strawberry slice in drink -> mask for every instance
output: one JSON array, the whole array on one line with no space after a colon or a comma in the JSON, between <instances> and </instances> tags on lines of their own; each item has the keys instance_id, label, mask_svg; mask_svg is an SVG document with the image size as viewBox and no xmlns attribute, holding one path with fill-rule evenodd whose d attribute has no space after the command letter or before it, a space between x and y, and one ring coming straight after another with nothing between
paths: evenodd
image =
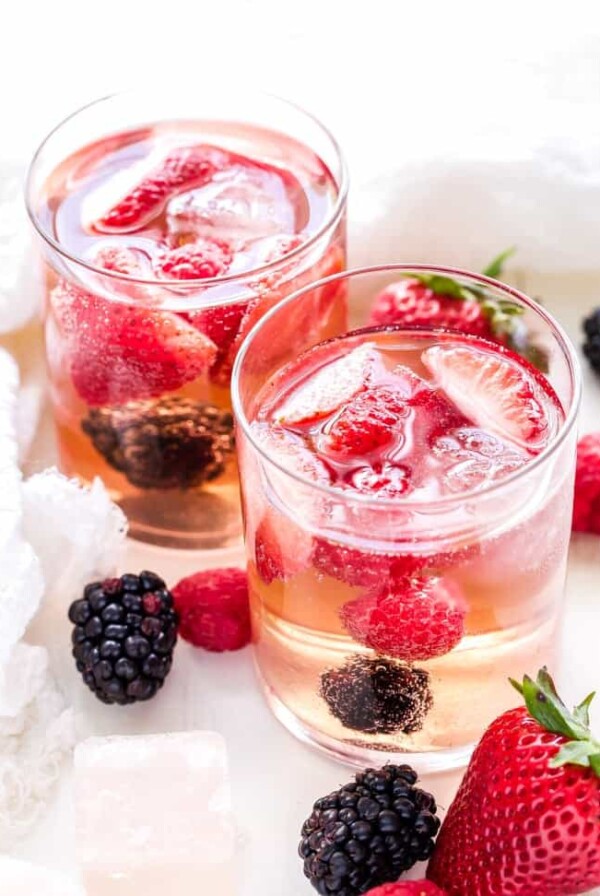
<instances>
[{"instance_id":1,"label":"strawberry slice in drink","mask_svg":"<svg viewBox=\"0 0 600 896\"><path fill-rule=\"evenodd\" d=\"M133 400L157 397L166 392L174 391L203 374L215 358L215 347L207 336L192 327L175 314L148 310L138 306L109 301L79 289L61 280L51 294L50 300L54 314L65 338L73 383L80 397L92 406L117 405Z\"/></svg>"},{"instance_id":2,"label":"strawberry slice in drink","mask_svg":"<svg viewBox=\"0 0 600 896\"><path fill-rule=\"evenodd\" d=\"M365 343L354 348L344 355L324 365L303 384L298 382L297 376L294 390L275 413L274 418L277 422L287 425L304 424L315 421L327 416L345 405L359 392L367 386L379 357L372 343ZM311 350L301 358L301 367L310 368ZM287 378L295 373L287 368ZM323 351L320 346L317 351Z\"/></svg>"},{"instance_id":3,"label":"strawberry slice in drink","mask_svg":"<svg viewBox=\"0 0 600 896\"><path fill-rule=\"evenodd\" d=\"M229 154L208 145L178 147L172 151L134 187L92 225L94 230L106 233L124 233L136 230L161 213L170 197L179 192L199 186L211 180L217 170L224 167L228 162Z\"/></svg>"},{"instance_id":4,"label":"strawberry slice in drink","mask_svg":"<svg viewBox=\"0 0 600 896\"><path fill-rule=\"evenodd\" d=\"M550 402L559 405L549 383L538 373L524 366L524 361L507 350L490 352L477 347L477 341L470 345L436 345L424 350L422 360L438 384L458 410L479 427L534 453L538 453L544 448L552 434L548 410Z\"/></svg>"}]
</instances>

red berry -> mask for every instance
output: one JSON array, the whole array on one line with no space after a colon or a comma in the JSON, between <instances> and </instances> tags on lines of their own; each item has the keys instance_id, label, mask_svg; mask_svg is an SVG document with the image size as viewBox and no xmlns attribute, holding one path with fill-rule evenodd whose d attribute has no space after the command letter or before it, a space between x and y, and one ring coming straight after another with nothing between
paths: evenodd
<instances>
[{"instance_id":1,"label":"red berry","mask_svg":"<svg viewBox=\"0 0 600 896\"><path fill-rule=\"evenodd\" d=\"M418 571L428 564L431 558L407 553L388 554L365 551L325 539L321 537L315 538L312 559L317 570L326 575L344 582L349 585L370 588L378 587L383 582L400 578Z\"/></svg>"},{"instance_id":2,"label":"red berry","mask_svg":"<svg viewBox=\"0 0 600 896\"><path fill-rule=\"evenodd\" d=\"M91 405L118 405L133 400L157 397L196 379L207 370L215 356L215 346L206 336L188 324L178 315L165 311L153 311L137 305L108 300L80 290L65 281L60 281L49 299L67 351L73 383L81 398Z\"/></svg>"},{"instance_id":3,"label":"red berry","mask_svg":"<svg viewBox=\"0 0 600 896\"><path fill-rule=\"evenodd\" d=\"M372 343L363 343L323 366L303 381L298 382L302 368L308 369L313 358L313 351L322 351L321 346L307 352L293 368L286 368L286 380L292 376L297 381L294 390L283 402L274 415L276 422L289 425L310 423L327 416L342 407L367 385L377 359Z\"/></svg>"},{"instance_id":4,"label":"red berry","mask_svg":"<svg viewBox=\"0 0 600 896\"><path fill-rule=\"evenodd\" d=\"M559 405L550 385L540 374L531 374L517 356L507 350L491 352L475 344L451 344L431 346L423 352L422 359L440 387L462 414L478 426L533 452L539 452L547 443L552 434L547 408L549 398Z\"/></svg>"},{"instance_id":5,"label":"red berry","mask_svg":"<svg viewBox=\"0 0 600 896\"><path fill-rule=\"evenodd\" d=\"M495 896L500 893L515 896L561 896L586 892L600 886L600 764L593 765L591 760L600 758L600 745L589 732L589 697L571 713L560 699L546 670L540 671L536 683L526 676L521 686L527 705L505 712L488 727L474 753L461 785L444 821L426 875L451 896Z\"/></svg>"},{"instance_id":6,"label":"red berry","mask_svg":"<svg viewBox=\"0 0 600 896\"><path fill-rule=\"evenodd\" d=\"M256 530L254 548L256 568L259 576L267 585L277 580L286 581L301 573L309 566L312 550L312 541L309 535L273 510L268 510Z\"/></svg>"},{"instance_id":7,"label":"red berry","mask_svg":"<svg viewBox=\"0 0 600 896\"><path fill-rule=\"evenodd\" d=\"M370 890L364 896L446 896L446 892L430 881L420 880L418 881L399 881L395 883L388 883Z\"/></svg>"},{"instance_id":8,"label":"red berry","mask_svg":"<svg viewBox=\"0 0 600 896\"><path fill-rule=\"evenodd\" d=\"M208 146L185 146L172 150L166 158L135 187L127 194L94 225L95 229L105 232L126 232L138 229L160 213L171 196L178 192L200 186L209 181L217 170L225 165L228 157L226 153Z\"/></svg>"},{"instance_id":9,"label":"red berry","mask_svg":"<svg viewBox=\"0 0 600 896\"><path fill-rule=\"evenodd\" d=\"M386 498L397 498L406 494L411 488L411 469L405 465L384 462L375 469L370 466L363 466L353 470L345 481L351 487L364 494Z\"/></svg>"},{"instance_id":10,"label":"red berry","mask_svg":"<svg viewBox=\"0 0 600 896\"><path fill-rule=\"evenodd\" d=\"M155 262L155 269L158 274L166 279L190 280L197 279L205 279L218 277L227 271L233 259L233 253L231 248L225 241L203 238L199 238L192 243L188 243L166 252Z\"/></svg>"},{"instance_id":11,"label":"red berry","mask_svg":"<svg viewBox=\"0 0 600 896\"><path fill-rule=\"evenodd\" d=\"M322 447L326 450L345 457L362 456L376 450L393 441L397 444L403 441L403 424L409 413L409 407L404 397L393 389L383 386L370 388L357 395L344 407L331 426L322 441Z\"/></svg>"},{"instance_id":12,"label":"red berry","mask_svg":"<svg viewBox=\"0 0 600 896\"><path fill-rule=\"evenodd\" d=\"M236 347L241 325L253 303L247 302L208 308L185 316L195 327L205 333L216 346L216 357L209 370L209 378L213 383L224 387L229 385L235 357L234 347Z\"/></svg>"},{"instance_id":13,"label":"red berry","mask_svg":"<svg viewBox=\"0 0 600 896\"><path fill-rule=\"evenodd\" d=\"M340 614L343 623L350 634L356 641L382 654L402 659L408 662L426 660L447 654L460 642L464 633L464 623L467 607L459 587L449 580L431 576L401 579L346 604L342 608Z\"/></svg>"},{"instance_id":14,"label":"red berry","mask_svg":"<svg viewBox=\"0 0 600 896\"><path fill-rule=\"evenodd\" d=\"M119 273L130 276L141 274L141 269L140 264L136 255L131 249L120 246L107 246L100 249L97 254L95 260L95 264L99 267L107 271Z\"/></svg>"},{"instance_id":15,"label":"red berry","mask_svg":"<svg viewBox=\"0 0 600 896\"><path fill-rule=\"evenodd\" d=\"M584 436L579 442L577 452L577 462L575 486L575 498L573 524L573 531L588 532L600 535L600 432Z\"/></svg>"},{"instance_id":16,"label":"red berry","mask_svg":"<svg viewBox=\"0 0 600 896\"><path fill-rule=\"evenodd\" d=\"M181 580L172 590L175 607L180 616L180 635L195 646L214 652L231 651L241 649L251 641L250 615L247 576L245 571L235 568L221 568L204 570Z\"/></svg>"},{"instance_id":17,"label":"red berry","mask_svg":"<svg viewBox=\"0 0 600 896\"><path fill-rule=\"evenodd\" d=\"M490 339L494 338L490 323L479 302L436 293L428 286L415 279L405 279L387 287L376 297L368 323L373 326L393 326L444 328Z\"/></svg>"}]
</instances>

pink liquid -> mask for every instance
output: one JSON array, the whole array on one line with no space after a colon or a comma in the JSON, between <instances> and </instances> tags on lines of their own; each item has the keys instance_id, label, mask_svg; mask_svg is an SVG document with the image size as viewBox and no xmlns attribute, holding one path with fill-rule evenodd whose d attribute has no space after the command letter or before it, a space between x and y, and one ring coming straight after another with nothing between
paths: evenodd
<instances>
[{"instance_id":1,"label":"pink liquid","mask_svg":"<svg viewBox=\"0 0 600 896\"><path fill-rule=\"evenodd\" d=\"M245 334L268 308L300 286L343 269L345 256L343 220L313 245L309 242L330 220L337 197L337 184L321 160L305 146L279 133L234 123L182 121L114 135L87 146L65 160L49 177L39 217L42 225L66 251L92 268L66 262L54 253L46 265L46 341L52 397L57 424L61 469L88 481L99 474L129 515L133 534L151 542L192 547L224 544L239 534L238 484L229 393L232 362ZM346 313L332 290L313 324L327 337L335 316ZM141 190L146 198L136 207Z\"/></svg>"},{"instance_id":2,"label":"pink liquid","mask_svg":"<svg viewBox=\"0 0 600 896\"><path fill-rule=\"evenodd\" d=\"M457 763L490 720L512 703L506 679L554 660L570 524L571 469L549 482L523 474L563 425L565 413L547 380L518 357L484 341L458 335L388 330L359 332L317 347L279 373L257 402L260 409L252 428L255 438L280 465L262 474L263 494L245 494L257 664L274 710L297 734L358 765L373 758L372 751L451 755ZM440 618L423 632L422 618L430 611L425 598L411 622L406 610L414 583L437 596ZM474 389L478 368L497 368L515 379L504 380L500 413L493 388L487 397ZM457 352L472 363L463 389L456 392L437 361ZM527 402L526 417L510 415L514 403L503 403L512 388L521 388L519 402ZM258 474L244 448L242 473L256 483ZM396 398L376 406L365 394L383 392ZM357 604L378 614L356 618ZM443 633L437 640L430 635L435 623ZM508 481L520 472L522 481Z\"/></svg>"}]
</instances>

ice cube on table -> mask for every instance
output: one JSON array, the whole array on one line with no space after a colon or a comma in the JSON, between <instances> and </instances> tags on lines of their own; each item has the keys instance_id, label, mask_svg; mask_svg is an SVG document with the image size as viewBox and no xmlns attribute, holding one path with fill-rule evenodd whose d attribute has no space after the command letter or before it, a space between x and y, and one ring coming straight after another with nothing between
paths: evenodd
<instances>
[{"instance_id":1,"label":"ice cube on table","mask_svg":"<svg viewBox=\"0 0 600 896\"><path fill-rule=\"evenodd\" d=\"M167 205L167 221L170 235L176 237L184 235L188 239L196 237L210 237L233 242L251 240L279 233L294 233L296 229L296 204L299 197L293 196L283 179L276 170L235 164L217 173L211 181L203 186L177 195Z\"/></svg>"},{"instance_id":2,"label":"ice cube on table","mask_svg":"<svg viewBox=\"0 0 600 896\"><path fill-rule=\"evenodd\" d=\"M231 896L235 891L233 875L234 836L225 743L221 736L211 731L93 738L82 742L75 750L75 796L78 852L88 896L163 896L167 892L177 896L196 896L200 892L218 896Z\"/></svg>"},{"instance_id":3,"label":"ice cube on table","mask_svg":"<svg viewBox=\"0 0 600 896\"><path fill-rule=\"evenodd\" d=\"M84 891L76 881L42 866L0 855L0 893L10 896L63 896L84 896Z\"/></svg>"}]
</instances>

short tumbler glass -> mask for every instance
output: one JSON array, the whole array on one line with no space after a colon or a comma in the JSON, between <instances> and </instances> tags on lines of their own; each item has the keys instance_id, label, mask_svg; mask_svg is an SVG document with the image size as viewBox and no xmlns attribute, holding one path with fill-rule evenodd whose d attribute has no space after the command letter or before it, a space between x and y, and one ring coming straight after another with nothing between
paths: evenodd
<instances>
[{"instance_id":1,"label":"short tumbler glass","mask_svg":"<svg viewBox=\"0 0 600 896\"><path fill-rule=\"evenodd\" d=\"M407 753L420 771L444 770L463 765L488 722L516 702L507 678L535 672L542 665L556 666L571 520L580 380L576 354L561 328L542 306L508 286L462 271L401 265L350 271L298 291L264 316L249 335L235 364L232 387L243 498L256 665L269 705L279 720L297 737L354 767L383 763ZM290 320L304 315L318 292L338 284L348 286L349 320L340 322L335 337L366 327L373 298L383 288L416 271L453 278L468 289L517 304L522 310L521 323L547 362L547 377L563 407L565 420L542 453L515 472L482 488L429 501L408 496L380 498L317 483L296 469L293 473L276 439L266 443L253 425L261 409L265 387L286 364L319 342L321 333L309 332L290 346L281 336ZM340 619L340 609L363 594L367 586L384 586L397 560L420 558L419 567L453 579L466 597L468 607L462 641L447 654L406 666L379 654L350 638ZM369 714L376 700L402 706L403 675L419 692L406 694L408 708L417 698L423 701L424 718L413 715L404 729L383 719L380 728ZM398 329L396 343L425 338L425 333ZM261 555L265 520L269 520L269 567Z\"/></svg>"},{"instance_id":2,"label":"short tumbler glass","mask_svg":"<svg viewBox=\"0 0 600 896\"><path fill-rule=\"evenodd\" d=\"M345 269L346 167L335 139L314 117L292 104L272 96L235 88L235 92L168 89L130 92L96 101L68 117L43 142L32 161L27 186L27 208L40 240L43 257L46 352L61 471L88 482L99 475L129 517L131 536L168 547L213 548L232 543L242 535L238 480L230 397L230 380L234 357L243 336L266 310L303 285ZM75 222L63 220L63 240L55 227L56 209L70 202L89 166L103 165L109 179L114 173L111 151L144 155L137 147L153 146L154 134L166 132L171 145L181 131L186 139L256 159L259 176L262 163L301 171L309 186L308 212L318 221L308 235L263 258L251 268L193 280L154 275L152 266L132 271L113 263L100 265L87 247L91 239L75 204ZM253 216L252 203L262 198L251 182L247 196L234 179L221 214L224 220L245 201ZM307 308L307 314L319 314L324 329L344 312L343 299L329 289L318 308ZM201 369L193 352L203 335L219 344L209 369ZM324 171L333 198L324 204ZM143 239L132 232L134 248L143 247ZM79 227L76 243L69 243L69 236ZM260 213L248 223L261 227ZM320 160L313 172L307 159Z\"/></svg>"}]
</instances>

